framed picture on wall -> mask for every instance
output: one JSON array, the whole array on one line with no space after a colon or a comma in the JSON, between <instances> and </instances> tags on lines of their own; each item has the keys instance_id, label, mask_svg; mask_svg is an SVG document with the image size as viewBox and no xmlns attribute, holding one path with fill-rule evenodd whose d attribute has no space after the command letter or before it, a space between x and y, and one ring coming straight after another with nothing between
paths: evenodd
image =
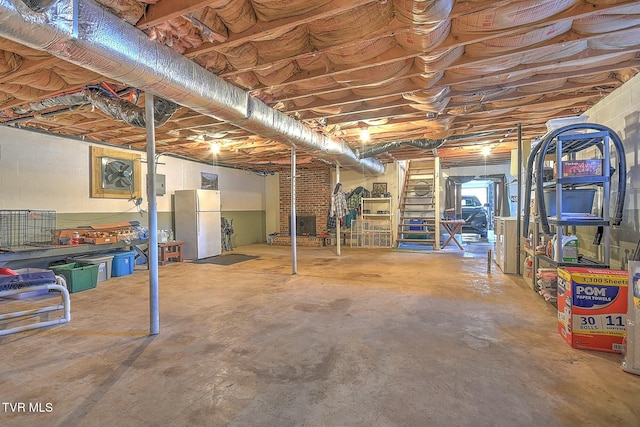
<instances>
[{"instance_id":1,"label":"framed picture on wall","mask_svg":"<svg viewBox=\"0 0 640 427\"><path fill-rule=\"evenodd\" d=\"M201 189L216 190L218 190L218 174L216 174L201 172Z\"/></svg>"},{"instance_id":2,"label":"framed picture on wall","mask_svg":"<svg viewBox=\"0 0 640 427\"><path fill-rule=\"evenodd\" d=\"M379 183L373 183L372 193L372 197L382 197L386 192L387 194L387 183L377 182Z\"/></svg>"}]
</instances>

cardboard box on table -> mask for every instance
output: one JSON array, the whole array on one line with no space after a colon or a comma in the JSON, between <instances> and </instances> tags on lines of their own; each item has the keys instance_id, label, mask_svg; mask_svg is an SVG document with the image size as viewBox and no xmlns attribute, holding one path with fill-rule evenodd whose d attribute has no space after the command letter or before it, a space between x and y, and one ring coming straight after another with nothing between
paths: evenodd
<instances>
[{"instance_id":1,"label":"cardboard box on table","mask_svg":"<svg viewBox=\"0 0 640 427\"><path fill-rule=\"evenodd\" d=\"M628 271L574 267L558 268L558 284L557 297L558 319L558 330L561 336L574 348L620 353L624 350L623 342L626 332L628 293Z\"/></svg>"},{"instance_id":2,"label":"cardboard box on table","mask_svg":"<svg viewBox=\"0 0 640 427\"><path fill-rule=\"evenodd\" d=\"M121 222L117 223L86 226L70 229L59 229L54 231L54 244L67 244L75 231L80 235L80 243L101 244L115 243L118 239L117 234L131 229L133 225L132 222Z\"/></svg>"}]
</instances>

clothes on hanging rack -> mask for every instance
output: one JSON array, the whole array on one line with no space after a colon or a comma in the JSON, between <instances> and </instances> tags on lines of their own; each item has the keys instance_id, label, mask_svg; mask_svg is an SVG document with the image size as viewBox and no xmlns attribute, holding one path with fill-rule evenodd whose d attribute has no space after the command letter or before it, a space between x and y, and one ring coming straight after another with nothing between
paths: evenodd
<instances>
[{"instance_id":1,"label":"clothes on hanging rack","mask_svg":"<svg viewBox=\"0 0 640 427\"><path fill-rule=\"evenodd\" d=\"M342 218L349 214L349 210L347 206L346 196L342 189L342 186L339 182L334 189L331 198L331 207L330 216L338 218Z\"/></svg>"}]
</instances>

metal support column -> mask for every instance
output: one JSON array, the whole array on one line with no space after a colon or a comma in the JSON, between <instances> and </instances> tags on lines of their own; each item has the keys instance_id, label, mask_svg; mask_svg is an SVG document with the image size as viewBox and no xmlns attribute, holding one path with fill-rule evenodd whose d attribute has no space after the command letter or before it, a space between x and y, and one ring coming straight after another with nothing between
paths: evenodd
<instances>
[{"instance_id":1,"label":"metal support column","mask_svg":"<svg viewBox=\"0 0 640 427\"><path fill-rule=\"evenodd\" d=\"M147 151L147 187L148 209L149 233L149 248L148 253L149 273L150 319L150 334L155 335L159 333L159 302L158 279L158 255L157 232L157 203L156 199L155 142L154 103L154 96L147 92L145 95L145 108Z\"/></svg>"},{"instance_id":2,"label":"metal support column","mask_svg":"<svg viewBox=\"0 0 640 427\"><path fill-rule=\"evenodd\" d=\"M336 253L339 257L341 254L341 232L340 219L342 218L336 217ZM341 182L340 181L340 166L336 164L336 185Z\"/></svg>"},{"instance_id":3,"label":"metal support column","mask_svg":"<svg viewBox=\"0 0 640 427\"><path fill-rule=\"evenodd\" d=\"M522 205L522 192L521 181L523 165L523 156L522 127L521 123L518 123L518 132L517 137L518 137L517 160L517 172L518 176L516 177L517 185L517 198L516 221L517 241L516 251L517 249L516 258L516 275L522 275L521 251L522 247L521 243L523 239L522 232L522 209L527 208Z\"/></svg>"},{"instance_id":4,"label":"metal support column","mask_svg":"<svg viewBox=\"0 0 640 427\"><path fill-rule=\"evenodd\" d=\"M295 147L292 147L291 152L291 221L290 228L291 232L292 262L292 274L297 274L297 234L296 201L296 152Z\"/></svg>"}]
</instances>

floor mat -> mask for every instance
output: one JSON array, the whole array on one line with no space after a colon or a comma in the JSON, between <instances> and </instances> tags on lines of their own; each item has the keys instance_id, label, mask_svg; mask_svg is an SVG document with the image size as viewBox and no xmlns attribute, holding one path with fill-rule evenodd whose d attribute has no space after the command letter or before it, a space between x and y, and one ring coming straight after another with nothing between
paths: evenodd
<instances>
[{"instance_id":1,"label":"floor mat","mask_svg":"<svg viewBox=\"0 0 640 427\"><path fill-rule=\"evenodd\" d=\"M433 251L433 246L428 244L419 244L413 243L401 242L398 247L393 249L394 252L411 252L432 253Z\"/></svg>"},{"instance_id":2,"label":"floor mat","mask_svg":"<svg viewBox=\"0 0 640 427\"><path fill-rule=\"evenodd\" d=\"M193 263L200 264L209 264L224 265L226 266L254 259L259 258L258 256L254 256L241 254L226 254L223 255L196 260L192 261Z\"/></svg>"}]
</instances>

